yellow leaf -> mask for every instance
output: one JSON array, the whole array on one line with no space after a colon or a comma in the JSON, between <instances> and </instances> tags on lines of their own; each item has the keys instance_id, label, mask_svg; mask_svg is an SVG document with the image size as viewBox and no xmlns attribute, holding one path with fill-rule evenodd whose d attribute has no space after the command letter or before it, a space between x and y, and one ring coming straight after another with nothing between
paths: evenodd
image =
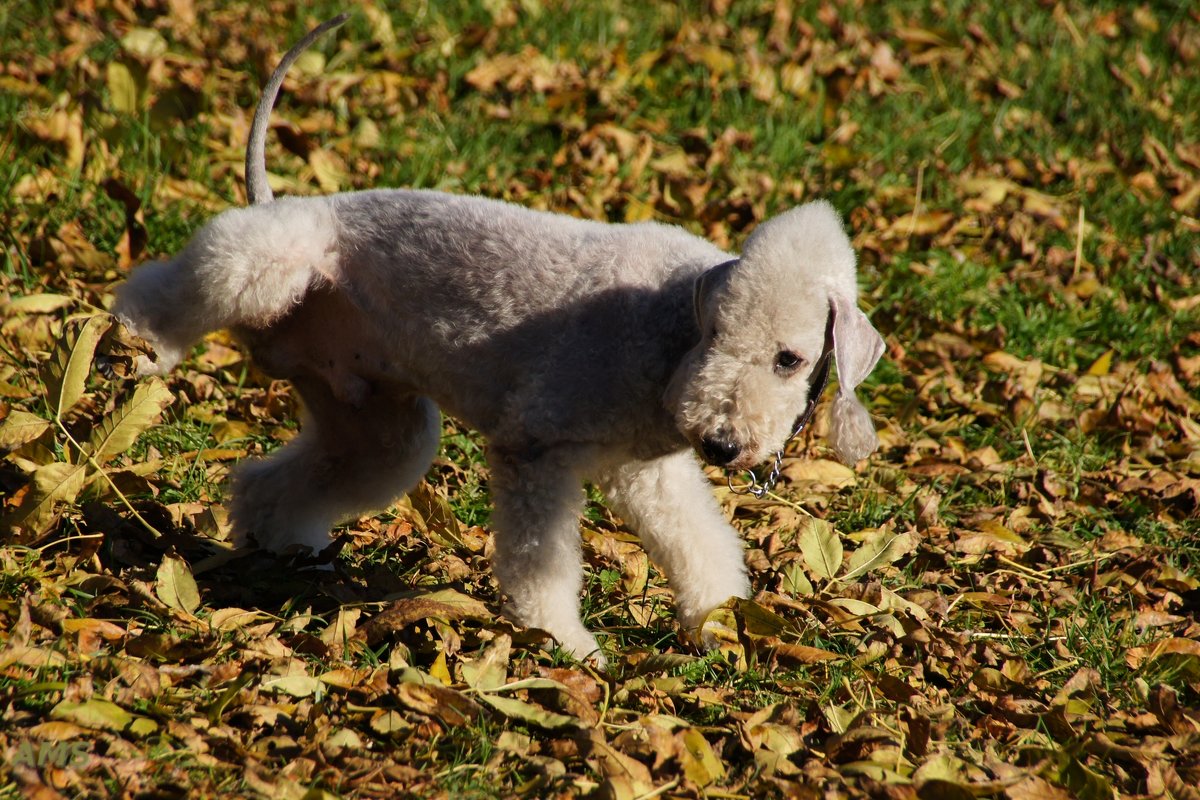
<instances>
[{"instance_id":1,"label":"yellow leaf","mask_svg":"<svg viewBox=\"0 0 1200 800\"><path fill-rule=\"evenodd\" d=\"M481 694L480 699L485 703L509 718L521 722L529 723L548 730L570 727L579 727L580 723L577 718L557 713L532 703L513 698L499 696L492 694Z\"/></svg>"},{"instance_id":2,"label":"yellow leaf","mask_svg":"<svg viewBox=\"0 0 1200 800\"><path fill-rule=\"evenodd\" d=\"M29 734L39 739L53 741L58 741L74 739L89 733L88 729L70 722L62 721L49 721L37 724L27 729Z\"/></svg>"},{"instance_id":3,"label":"yellow leaf","mask_svg":"<svg viewBox=\"0 0 1200 800\"><path fill-rule=\"evenodd\" d=\"M1019 185L1006 178L980 177L963 179L959 184L967 194L975 195L974 199L968 201L968 207L972 210L986 213L992 211L1003 202L1013 192L1019 190Z\"/></svg>"},{"instance_id":4,"label":"yellow leaf","mask_svg":"<svg viewBox=\"0 0 1200 800\"><path fill-rule=\"evenodd\" d=\"M1192 182L1175 197L1171 202L1172 207L1179 213L1186 213L1200 201L1200 179Z\"/></svg>"},{"instance_id":5,"label":"yellow leaf","mask_svg":"<svg viewBox=\"0 0 1200 800\"><path fill-rule=\"evenodd\" d=\"M413 726L400 713L391 710L377 712L368 723L371 729L380 734L384 735L403 732Z\"/></svg>"},{"instance_id":6,"label":"yellow leaf","mask_svg":"<svg viewBox=\"0 0 1200 800\"><path fill-rule=\"evenodd\" d=\"M449 620L469 618L480 619L490 619L491 615L483 603L451 589L447 589L425 595L397 600L392 605L359 626L355 636L373 646L386 637L390 632L402 629L421 619L438 619Z\"/></svg>"},{"instance_id":7,"label":"yellow leaf","mask_svg":"<svg viewBox=\"0 0 1200 800\"><path fill-rule=\"evenodd\" d=\"M714 753L710 745L700 732L694 728L690 728L680 734L683 747L680 756L685 775L694 783L702 787L710 785L724 776L725 772L723 765Z\"/></svg>"},{"instance_id":8,"label":"yellow leaf","mask_svg":"<svg viewBox=\"0 0 1200 800\"><path fill-rule=\"evenodd\" d=\"M89 442L93 458L101 464L126 450L142 432L150 428L163 409L173 401L174 395L160 379L154 378L147 382L138 385L132 397L113 413L103 418L92 433Z\"/></svg>"},{"instance_id":9,"label":"yellow leaf","mask_svg":"<svg viewBox=\"0 0 1200 800\"><path fill-rule=\"evenodd\" d=\"M929 612L919 604L914 603L885 587L881 587L881 597L879 605L880 609L886 611L903 611L922 621L928 621L930 617ZM911 550L915 549L916 545L915 536L909 532L902 535L913 540Z\"/></svg>"},{"instance_id":10,"label":"yellow leaf","mask_svg":"<svg viewBox=\"0 0 1200 800\"><path fill-rule=\"evenodd\" d=\"M50 313L60 310L76 302L73 298L63 295L48 293L39 293L10 299L5 303L4 310L5 317L23 313L39 314Z\"/></svg>"},{"instance_id":11,"label":"yellow leaf","mask_svg":"<svg viewBox=\"0 0 1200 800\"><path fill-rule=\"evenodd\" d=\"M623 800L652 795L655 788L654 781L648 767L637 760L621 752L602 739L593 739L590 745L596 759L600 774L605 780L601 787L608 792L608 796Z\"/></svg>"},{"instance_id":12,"label":"yellow leaf","mask_svg":"<svg viewBox=\"0 0 1200 800\"><path fill-rule=\"evenodd\" d=\"M161 34L155 29L136 27L129 30L121 39L121 47L127 53L137 58L148 61L161 56L165 54L168 48L167 42Z\"/></svg>"},{"instance_id":13,"label":"yellow leaf","mask_svg":"<svg viewBox=\"0 0 1200 800\"><path fill-rule=\"evenodd\" d=\"M371 674L372 670L367 668L352 669L344 667L328 671L318 676L318 680L327 685L333 686L344 689L352 689L362 684Z\"/></svg>"},{"instance_id":14,"label":"yellow leaf","mask_svg":"<svg viewBox=\"0 0 1200 800\"><path fill-rule=\"evenodd\" d=\"M655 210L653 206L635 197L629 197L625 210L624 217L624 221L628 223L632 223L652 220L655 215Z\"/></svg>"},{"instance_id":15,"label":"yellow leaf","mask_svg":"<svg viewBox=\"0 0 1200 800\"><path fill-rule=\"evenodd\" d=\"M858 617L869 617L880 613L882 611L878 607L867 602L852 598L836 597L829 600L829 604L843 609Z\"/></svg>"},{"instance_id":16,"label":"yellow leaf","mask_svg":"<svg viewBox=\"0 0 1200 800\"><path fill-rule=\"evenodd\" d=\"M316 694L325 694L325 684L318 678L305 675L288 675L263 680L261 685L264 690L283 693L293 697L306 697Z\"/></svg>"},{"instance_id":17,"label":"yellow leaf","mask_svg":"<svg viewBox=\"0 0 1200 800\"><path fill-rule=\"evenodd\" d=\"M737 630L738 626L733 612L729 607L729 603L718 607L709 613L701 624L697 634L706 645L715 645L723 643L737 645L739 641Z\"/></svg>"},{"instance_id":18,"label":"yellow leaf","mask_svg":"<svg viewBox=\"0 0 1200 800\"><path fill-rule=\"evenodd\" d=\"M831 729L836 733L840 734L846 731L857 715L857 711L854 709L830 704L830 705L820 707L826 717Z\"/></svg>"},{"instance_id":19,"label":"yellow leaf","mask_svg":"<svg viewBox=\"0 0 1200 800\"><path fill-rule=\"evenodd\" d=\"M12 410L9 414L0 424L0 449L7 451L14 450L37 439L51 427L49 422L34 414L19 410Z\"/></svg>"},{"instance_id":20,"label":"yellow leaf","mask_svg":"<svg viewBox=\"0 0 1200 800\"><path fill-rule=\"evenodd\" d=\"M122 62L114 61L108 64L106 68L106 84L108 89L112 110L126 114L133 114L138 111L140 103L140 92L137 80L131 68Z\"/></svg>"},{"instance_id":21,"label":"yellow leaf","mask_svg":"<svg viewBox=\"0 0 1200 800\"><path fill-rule=\"evenodd\" d=\"M1080 277L1071 281L1066 288L1067 292L1077 298L1083 300L1090 298L1103 289L1103 285L1094 277L1088 276L1086 277Z\"/></svg>"},{"instance_id":22,"label":"yellow leaf","mask_svg":"<svg viewBox=\"0 0 1200 800\"><path fill-rule=\"evenodd\" d=\"M421 600L443 606L446 610L441 613L447 618L458 618L491 619L491 614L486 605L479 600L449 588L435 591L420 596Z\"/></svg>"},{"instance_id":23,"label":"yellow leaf","mask_svg":"<svg viewBox=\"0 0 1200 800\"><path fill-rule=\"evenodd\" d=\"M704 64L715 75L719 77L734 70L737 62L732 54L714 45L702 45L693 50L689 51L693 61L697 61Z\"/></svg>"},{"instance_id":24,"label":"yellow leaf","mask_svg":"<svg viewBox=\"0 0 1200 800\"><path fill-rule=\"evenodd\" d=\"M838 597L828 600L828 606L839 608L861 619L869 619L873 624L887 628L895 635L899 637L904 635L903 627L894 614L887 612L867 602L851 598Z\"/></svg>"},{"instance_id":25,"label":"yellow leaf","mask_svg":"<svg viewBox=\"0 0 1200 800\"><path fill-rule=\"evenodd\" d=\"M984 520L978 526L980 531L990 536L1005 542L1015 545L1022 550L1028 549L1029 544L1017 533L1001 523L995 520Z\"/></svg>"},{"instance_id":26,"label":"yellow leaf","mask_svg":"<svg viewBox=\"0 0 1200 800\"><path fill-rule=\"evenodd\" d=\"M89 618L69 618L62 621L62 629L64 633L87 632L108 640L118 639L126 635L127 631L114 623L104 620Z\"/></svg>"},{"instance_id":27,"label":"yellow leaf","mask_svg":"<svg viewBox=\"0 0 1200 800\"><path fill-rule=\"evenodd\" d=\"M804 573L797 561L790 561L782 570L782 587L793 596L810 596L815 593L815 589Z\"/></svg>"},{"instance_id":28,"label":"yellow leaf","mask_svg":"<svg viewBox=\"0 0 1200 800\"><path fill-rule=\"evenodd\" d=\"M19 644L13 644L0 649L0 670L16 664L27 667L38 668L60 668L67 663L66 657L61 653L50 649Z\"/></svg>"},{"instance_id":29,"label":"yellow leaf","mask_svg":"<svg viewBox=\"0 0 1200 800\"><path fill-rule=\"evenodd\" d=\"M331 154L324 150L314 149L309 153L308 162L321 189L327 193L337 193L345 182L346 177L345 172L338 160Z\"/></svg>"},{"instance_id":30,"label":"yellow leaf","mask_svg":"<svg viewBox=\"0 0 1200 800\"><path fill-rule=\"evenodd\" d=\"M896 533L888 529L881 529L874 532L864 540L862 545L850 555L847 564L847 571L842 580L854 578L879 567L892 563L916 548L915 538L909 533Z\"/></svg>"},{"instance_id":31,"label":"yellow leaf","mask_svg":"<svg viewBox=\"0 0 1200 800\"><path fill-rule=\"evenodd\" d=\"M61 502L72 502L84 488L88 474L87 466L55 462L40 466L34 474L32 488L18 508L4 520L4 527L22 527L31 532L39 532L44 523L50 519L57 504Z\"/></svg>"},{"instance_id":32,"label":"yellow leaf","mask_svg":"<svg viewBox=\"0 0 1200 800\"><path fill-rule=\"evenodd\" d=\"M780 67L780 76L782 88L788 93L797 97L803 97L811 92L814 80L814 72L811 64L800 65L790 62Z\"/></svg>"},{"instance_id":33,"label":"yellow leaf","mask_svg":"<svg viewBox=\"0 0 1200 800\"><path fill-rule=\"evenodd\" d=\"M33 393L22 387L7 381L0 380L0 397L14 399L25 399L31 397Z\"/></svg>"},{"instance_id":34,"label":"yellow leaf","mask_svg":"<svg viewBox=\"0 0 1200 800\"><path fill-rule=\"evenodd\" d=\"M841 488L857 485L857 476L853 469L833 460L825 459L797 459L789 461L783 470L783 475L789 480L794 482L801 481L809 482L833 488Z\"/></svg>"},{"instance_id":35,"label":"yellow leaf","mask_svg":"<svg viewBox=\"0 0 1200 800\"><path fill-rule=\"evenodd\" d=\"M357 732L347 728L339 728L328 736L321 744L323 750L329 755L335 756L343 751L363 750L367 746Z\"/></svg>"},{"instance_id":36,"label":"yellow leaf","mask_svg":"<svg viewBox=\"0 0 1200 800\"><path fill-rule=\"evenodd\" d=\"M838 169L846 169L853 166L861 161L862 157L848 146L834 142L827 142L822 149L822 157L829 166Z\"/></svg>"},{"instance_id":37,"label":"yellow leaf","mask_svg":"<svg viewBox=\"0 0 1200 800\"><path fill-rule=\"evenodd\" d=\"M528 48L520 54L508 53L500 54L491 59L484 60L466 74L465 81L483 93L491 92L500 83L522 72L526 67L527 62L537 55L537 51L532 48Z\"/></svg>"},{"instance_id":38,"label":"yellow leaf","mask_svg":"<svg viewBox=\"0 0 1200 800\"><path fill-rule=\"evenodd\" d=\"M1179 672L1194 675L1200 675L1200 643L1192 639L1173 637L1154 642L1148 645L1131 648L1126 653L1126 663L1135 670L1153 661L1160 659L1175 666Z\"/></svg>"},{"instance_id":39,"label":"yellow leaf","mask_svg":"<svg viewBox=\"0 0 1200 800\"><path fill-rule=\"evenodd\" d=\"M446 498L438 494L427 484L422 483L407 494L407 501L417 517L414 521L423 533L439 544L453 548L462 547L461 527ZM450 594L464 598L466 597L450 590Z\"/></svg>"},{"instance_id":40,"label":"yellow leaf","mask_svg":"<svg viewBox=\"0 0 1200 800\"><path fill-rule=\"evenodd\" d=\"M209 619L209 624L213 629L223 631L235 631L255 622L271 618L269 614L256 610L247 610L234 607L215 610Z\"/></svg>"},{"instance_id":41,"label":"yellow leaf","mask_svg":"<svg viewBox=\"0 0 1200 800\"><path fill-rule=\"evenodd\" d=\"M355 147L359 149L369 149L379 147L382 140L382 136L379 127L373 121L368 118L362 118L356 125L352 134L352 140Z\"/></svg>"},{"instance_id":42,"label":"yellow leaf","mask_svg":"<svg viewBox=\"0 0 1200 800\"><path fill-rule=\"evenodd\" d=\"M681 149L676 149L650 162L650 167L657 172L676 177L686 177L692 174L693 168L685 152Z\"/></svg>"},{"instance_id":43,"label":"yellow leaf","mask_svg":"<svg viewBox=\"0 0 1200 800\"><path fill-rule=\"evenodd\" d=\"M809 646L779 642L771 646L771 650L778 658L801 664L814 664L841 659L842 657L835 653L819 648Z\"/></svg>"},{"instance_id":44,"label":"yellow leaf","mask_svg":"<svg viewBox=\"0 0 1200 800\"><path fill-rule=\"evenodd\" d=\"M827 580L832 579L841 569L843 550L841 542L834 528L826 521L810 517L802 522L797 534L797 541L806 565L816 575Z\"/></svg>"},{"instance_id":45,"label":"yellow leaf","mask_svg":"<svg viewBox=\"0 0 1200 800\"><path fill-rule=\"evenodd\" d=\"M449 686L453 681L448 668L445 651L444 650L439 653L430 667L429 674L444 685Z\"/></svg>"},{"instance_id":46,"label":"yellow leaf","mask_svg":"<svg viewBox=\"0 0 1200 800\"><path fill-rule=\"evenodd\" d=\"M775 636L794 626L787 619L751 600L737 600L737 608L741 615L747 633L754 636Z\"/></svg>"},{"instance_id":47,"label":"yellow leaf","mask_svg":"<svg viewBox=\"0 0 1200 800\"><path fill-rule=\"evenodd\" d=\"M326 71L326 59L323 53L317 50L309 50L302 53L295 61L292 69L298 75L310 78L318 78L324 75Z\"/></svg>"},{"instance_id":48,"label":"yellow leaf","mask_svg":"<svg viewBox=\"0 0 1200 800\"><path fill-rule=\"evenodd\" d=\"M894 33L907 44L921 48L938 47L944 47L949 45L947 39L939 33L934 31L916 27L900 27Z\"/></svg>"},{"instance_id":49,"label":"yellow leaf","mask_svg":"<svg viewBox=\"0 0 1200 800\"><path fill-rule=\"evenodd\" d=\"M368 20L370 28L370 36L373 42L386 48L394 46L397 40L390 15L367 2L361 8Z\"/></svg>"},{"instance_id":50,"label":"yellow leaf","mask_svg":"<svg viewBox=\"0 0 1200 800\"><path fill-rule=\"evenodd\" d=\"M322 642L333 647L340 648L353 637L356 630L358 620L361 615L361 609L347 607L343 607L338 610L336 618L321 633L319 637Z\"/></svg>"},{"instance_id":51,"label":"yellow leaf","mask_svg":"<svg viewBox=\"0 0 1200 800\"><path fill-rule=\"evenodd\" d=\"M507 679L507 666L511 653L511 638L506 634L499 634L477 659L461 659L463 679L469 687L482 691L488 691L502 687Z\"/></svg>"},{"instance_id":52,"label":"yellow leaf","mask_svg":"<svg viewBox=\"0 0 1200 800\"><path fill-rule=\"evenodd\" d=\"M1062 199L1030 189L1025 189L1022 193L1024 210L1035 215L1052 220L1064 218L1064 214L1061 208Z\"/></svg>"},{"instance_id":53,"label":"yellow leaf","mask_svg":"<svg viewBox=\"0 0 1200 800\"><path fill-rule=\"evenodd\" d=\"M395 697L405 706L420 713L437 717L447 725L454 726L464 725L476 719L481 714L481 709L475 701L458 691L432 682L419 684L405 682L396 687Z\"/></svg>"},{"instance_id":54,"label":"yellow leaf","mask_svg":"<svg viewBox=\"0 0 1200 800\"><path fill-rule=\"evenodd\" d=\"M64 413L70 410L83 395L91 368L96 347L103 336L113 324L113 318L106 314L97 314L67 328L57 345L53 357L43 366L42 377L46 390L48 404L56 418L61 418Z\"/></svg>"},{"instance_id":55,"label":"yellow leaf","mask_svg":"<svg viewBox=\"0 0 1200 800\"><path fill-rule=\"evenodd\" d=\"M895 218L889 226L890 232L901 235L930 235L940 232L950 225L955 217L954 213L946 211L931 211L926 213L916 214L909 214Z\"/></svg>"},{"instance_id":56,"label":"yellow leaf","mask_svg":"<svg viewBox=\"0 0 1200 800\"><path fill-rule=\"evenodd\" d=\"M145 717L135 717L130 724L128 728L128 732L136 737L143 737L148 736L154 733L158 730L158 724L155 720Z\"/></svg>"},{"instance_id":57,"label":"yellow leaf","mask_svg":"<svg viewBox=\"0 0 1200 800\"><path fill-rule=\"evenodd\" d=\"M963 778L964 768L963 762L950 754L942 753L932 757L920 766L913 775L914 782L918 787L930 781L936 781L961 787L964 782Z\"/></svg>"},{"instance_id":58,"label":"yellow leaf","mask_svg":"<svg viewBox=\"0 0 1200 800\"><path fill-rule=\"evenodd\" d=\"M93 698L82 702L62 701L49 711L49 715L52 719L68 721L90 729L120 731L128 727L133 719L133 715L108 700Z\"/></svg>"},{"instance_id":59,"label":"yellow leaf","mask_svg":"<svg viewBox=\"0 0 1200 800\"><path fill-rule=\"evenodd\" d=\"M770 102L775 99L778 93L778 79L774 70L770 65L761 62L751 66L750 73L751 92L754 97L763 102Z\"/></svg>"},{"instance_id":60,"label":"yellow leaf","mask_svg":"<svg viewBox=\"0 0 1200 800\"><path fill-rule=\"evenodd\" d=\"M1092 363L1086 372L1086 375L1098 377L1108 375L1111 371L1114 354L1114 349L1109 349Z\"/></svg>"},{"instance_id":61,"label":"yellow leaf","mask_svg":"<svg viewBox=\"0 0 1200 800\"><path fill-rule=\"evenodd\" d=\"M164 556L156 575L156 591L161 601L170 607L190 615L200 606L200 598L198 588L189 566L182 558L168 554Z\"/></svg>"}]
</instances>

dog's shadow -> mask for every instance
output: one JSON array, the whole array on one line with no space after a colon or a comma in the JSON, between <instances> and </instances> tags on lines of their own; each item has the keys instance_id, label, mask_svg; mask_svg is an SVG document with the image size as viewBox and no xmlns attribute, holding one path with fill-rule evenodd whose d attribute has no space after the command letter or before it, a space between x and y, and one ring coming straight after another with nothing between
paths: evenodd
<instances>
[{"instance_id":1,"label":"dog's shadow","mask_svg":"<svg viewBox=\"0 0 1200 800\"><path fill-rule=\"evenodd\" d=\"M324 551L275 554L254 548L232 549L185 524L177 524L163 505L150 501L134 501L141 518L158 532L152 535L142 523L102 503L86 504L81 529L85 550L74 555L98 559L106 567L104 579L88 579L83 590L94 595L89 602L88 615L128 616L131 609L141 609L138 619L157 618L164 628L169 617L161 605L158 570L166 557L177 556L185 562L196 583L203 606L195 613L202 619L221 609L240 609L283 621L303 615L331 623L343 607L363 608L364 621L385 608L389 600L450 588L480 600L499 618L499 605L493 586L484 580L470 585L420 574L422 565L432 562L431 545L418 535L387 543L387 558L370 558L358 551L345 558L340 553L348 544L348 534L336 535ZM171 642L158 635L134 645L134 653L162 660L180 660L204 653L204 641L217 639L216 631L201 631L199 636L188 636L186 643ZM313 629L325 623L318 621L289 631L284 641L299 652L319 656L328 654ZM418 623L411 630L392 632L412 649L428 649L432 643Z\"/></svg>"}]
</instances>

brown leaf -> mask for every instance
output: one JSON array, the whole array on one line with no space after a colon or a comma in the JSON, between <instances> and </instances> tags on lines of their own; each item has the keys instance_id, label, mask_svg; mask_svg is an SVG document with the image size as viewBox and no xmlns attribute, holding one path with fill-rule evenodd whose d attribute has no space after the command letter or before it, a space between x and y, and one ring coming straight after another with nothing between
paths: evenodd
<instances>
[{"instance_id":1,"label":"brown leaf","mask_svg":"<svg viewBox=\"0 0 1200 800\"><path fill-rule=\"evenodd\" d=\"M405 706L420 713L437 718L447 725L454 727L466 725L477 719L482 710L478 704L462 693L450 688L433 684L401 683L396 690L397 699Z\"/></svg>"},{"instance_id":2,"label":"brown leaf","mask_svg":"<svg viewBox=\"0 0 1200 800\"><path fill-rule=\"evenodd\" d=\"M841 655L819 648L803 645L767 640L766 645L771 653L780 660L796 664L817 664L842 659Z\"/></svg>"},{"instance_id":3,"label":"brown leaf","mask_svg":"<svg viewBox=\"0 0 1200 800\"><path fill-rule=\"evenodd\" d=\"M444 590L426 595L398 600L392 603L389 607L358 627L353 637L364 641L370 646L374 646L391 634L410 626L419 620L428 619L456 620L461 619L491 619L491 614L481 602L452 590Z\"/></svg>"}]
</instances>

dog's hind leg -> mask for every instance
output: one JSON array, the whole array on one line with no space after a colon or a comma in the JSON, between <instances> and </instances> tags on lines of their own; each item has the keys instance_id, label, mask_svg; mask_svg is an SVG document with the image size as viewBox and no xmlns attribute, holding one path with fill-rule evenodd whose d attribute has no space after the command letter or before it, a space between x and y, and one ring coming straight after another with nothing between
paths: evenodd
<instances>
[{"instance_id":1,"label":"dog's hind leg","mask_svg":"<svg viewBox=\"0 0 1200 800\"><path fill-rule=\"evenodd\" d=\"M236 544L244 544L250 536L264 549L280 552L296 544L319 551L330 543L329 531L337 523L366 512L379 510L416 485L428 469L440 442L440 413L430 399L406 392L373 389L361 403L353 406L337 399L329 385L316 378L297 378L295 384L306 404L302 430L297 438L266 459L243 464L234 472L231 517Z\"/></svg>"},{"instance_id":2,"label":"dog's hind leg","mask_svg":"<svg viewBox=\"0 0 1200 800\"><path fill-rule=\"evenodd\" d=\"M495 508L492 522L495 533L493 572L506 597L505 614L524 626L541 629L551 634L562 649L579 659L590 658L602 667L606 662L593 635L585 627L580 616L580 595L583 577L579 521L584 499L580 479L570 460L553 452L531 461L514 463L495 451L490 451L491 491Z\"/></svg>"},{"instance_id":3,"label":"dog's hind leg","mask_svg":"<svg viewBox=\"0 0 1200 800\"><path fill-rule=\"evenodd\" d=\"M223 212L202 228L181 252L169 260L150 262L137 268L118 290L112 312L134 333L149 341L158 360L138 362L139 373L166 374L205 333L222 328L240 326L264 329L293 310L312 289L338 283L341 256L337 240L337 226L332 207L322 198L284 198L269 204Z\"/></svg>"},{"instance_id":4,"label":"dog's hind leg","mask_svg":"<svg viewBox=\"0 0 1200 800\"><path fill-rule=\"evenodd\" d=\"M709 484L689 450L649 461L634 461L606 471L599 476L599 484L611 507L640 537L651 558L663 569L675 594L679 620L685 630L692 632L701 625L709 612L731 597L747 597L750 591L742 543L736 531L726 520Z\"/></svg>"}]
</instances>

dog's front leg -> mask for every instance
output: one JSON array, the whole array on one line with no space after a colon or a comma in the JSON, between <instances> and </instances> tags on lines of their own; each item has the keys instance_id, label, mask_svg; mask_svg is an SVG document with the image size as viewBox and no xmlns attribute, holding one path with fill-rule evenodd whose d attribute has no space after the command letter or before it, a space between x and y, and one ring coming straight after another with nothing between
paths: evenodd
<instances>
[{"instance_id":1,"label":"dog's front leg","mask_svg":"<svg viewBox=\"0 0 1200 800\"><path fill-rule=\"evenodd\" d=\"M731 597L748 597L750 592L742 542L736 531L725 518L708 481L690 451L681 451L658 459L629 462L599 475L599 483L612 509L637 533L650 556L665 572L675 594L679 621L686 632L694 634L710 611Z\"/></svg>"},{"instance_id":2,"label":"dog's front leg","mask_svg":"<svg viewBox=\"0 0 1200 800\"><path fill-rule=\"evenodd\" d=\"M490 453L491 489L495 510L492 521L495 534L493 570L502 591L506 595L505 614L523 626L541 629L551 634L562 649L579 659L590 659L602 668L606 662L593 634L584 626L580 614L580 597L583 581L579 518L583 503L581 480L571 458L554 450L535 459L522 459L497 448Z\"/></svg>"}]
</instances>

